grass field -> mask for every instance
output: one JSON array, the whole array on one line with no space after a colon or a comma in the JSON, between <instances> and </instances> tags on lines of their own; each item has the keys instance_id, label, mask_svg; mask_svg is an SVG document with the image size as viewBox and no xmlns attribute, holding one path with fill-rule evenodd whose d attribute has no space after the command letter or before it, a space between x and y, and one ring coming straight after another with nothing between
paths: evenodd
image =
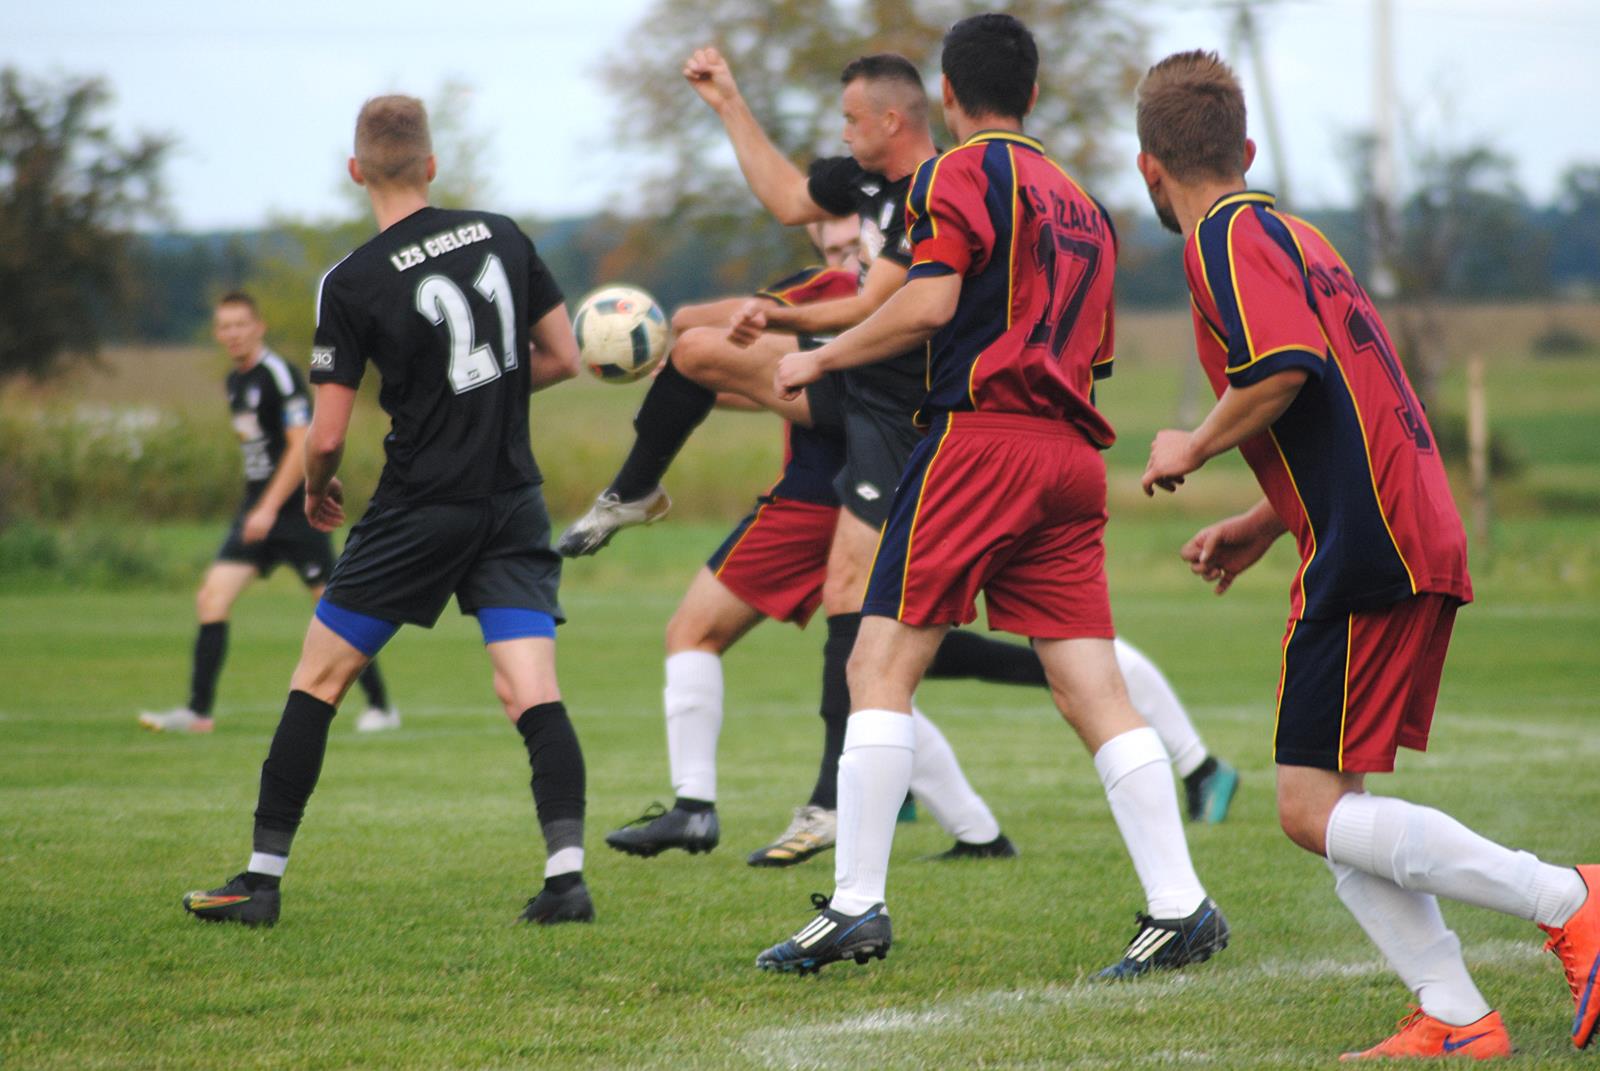
<instances>
[{"instance_id":1,"label":"grass field","mask_svg":"<svg viewBox=\"0 0 1600 1071\"><path fill-rule=\"evenodd\" d=\"M919 693L1023 854L1017 861L954 866L917 861L949 843L928 818L899 830L889 888L897 939L887 962L829 967L818 978L768 977L752 968L754 954L809 918L808 893L832 888L830 855L789 871L752 870L742 857L781 829L815 776L821 632L764 626L729 657L721 785L724 845L709 856L637 860L609 852L600 835L669 793L660 710L660 632L686 581L775 463L778 436L764 418L715 416L679 462L676 518L567 570L561 678L589 759L589 875L599 922L544 931L511 926L543 865L522 748L498 711L475 627L449 612L435 631L404 630L382 656L405 730L359 739L341 716L286 885L284 921L270 932L203 926L181 913L181 892L219 882L243 866L259 770L309 612L306 598L284 574L253 590L238 607L214 736L189 739L139 734L135 712L181 701L192 639L191 585L222 535L218 523L140 521L139 470L108 469L81 526L59 546L0 561L0 1068L613 1068L1318 1067L1387 1033L1408 998L1334 898L1327 870L1276 831L1270 787L1271 700L1292 554L1283 545L1221 600L1187 575L1174 551L1197 524L1252 500L1251 480L1234 458L1215 461L1175 498L1146 503L1135 487L1149 437L1181 408L1184 323L1131 317L1118 370L1101 399L1123 437L1112 453L1111 575L1119 629L1166 668L1212 749L1242 767L1245 787L1227 824L1190 831L1197 868L1233 923L1234 945L1209 965L1142 984L1105 989L1083 979L1120 953L1141 900L1089 760L1038 691L938 682ZM1473 548L1478 604L1462 613L1442 693L1434 748L1376 787L1444 808L1482 831L1560 862L1600 860L1593 816L1600 811L1600 452L1600 367L1527 358L1517 342L1549 315L1481 313L1473 340L1491 359L1491 415L1525 459L1524 473L1498 487L1493 549ZM1447 906L1481 987L1506 1018L1527 1066L1574 1066L1600 1058L1569 1049L1567 989L1532 925ZM561 521L594 492L615 460L636 393L586 383L535 399L535 436ZM216 398L192 387L210 355L191 354L145 397L129 364L178 356L114 354L111 377L0 397L0 417L90 401L218 418L217 449L232 454ZM1441 410L1461 411L1461 369L1448 366L1439 385ZM377 439L376 415L364 412L356 434Z\"/></svg>"},{"instance_id":2,"label":"grass field","mask_svg":"<svg viewBox=\"0 0 1600 1071\"><path fill-rule=\"evenodd\" d=\"M1284 841L1272 821L1267 744L1286 562L1281 552L1222 600L1187 582L1169 551L1191 526L1154 508L1113 535L1113 588L1122 631L1166 666L1212 747L1243 767L1244 789L1228 824L1191 831L1198 869L1233 921L1235 944L1214 962L1179 976L1109 990L1082 981L1121 949L1140 899L1088 759L1034 690L930 683L921 694L1024 855L1014 862L950 866L916 861L948 843L929 819L900 829L890 883L897 944L884 964L833 966L815 978L769 977L752 969L753 954L808 917L807 892L831 889L831 858L777 873L745 867L742 855L775 834L807 790L820 737L814 704L821 635L766 626L730 657L722 784L724 846L710 856L635 860L607 851L598 835L668 792L659 706L658 634L683 582L720 530L669 523L569 569L561 673L590 762L589 877L600 915L597 925L541 931L508 925L536 884L541 858L519 742L496 710L475 629L451 613L432 634L407 629L382 656L407 725L400 734L358 739L341 717L287 883L284 920L270 932L203 926L182 915L178 894L233 874L245 857L256 778L307 616L305 597L281 574L240 604L215 736L189 739L140 735L133 712L180 699L191 629L185 592L8 595L0 620L5 686L0 722L0 1065L6 1068L681 1067L1326 1067L1340 1048L1377 1039L1407 999L1334 900L1325 868ZM1600 857L1596 840L1600 606L1506 576L1480 582L1480 605L1464 612L1444 689L1436 751L1406 760L1392 787L1556 861ZM1506 1017L1529 1066L1578 1064L1564 1036L1571 1001L1533 926L1466 909L1450 909L1478 980ZM1527 521L1512 533L1543 545L1580 536ZM173 527L167 540L203 549L214 532Z\"/></svg>"}]
</instances>

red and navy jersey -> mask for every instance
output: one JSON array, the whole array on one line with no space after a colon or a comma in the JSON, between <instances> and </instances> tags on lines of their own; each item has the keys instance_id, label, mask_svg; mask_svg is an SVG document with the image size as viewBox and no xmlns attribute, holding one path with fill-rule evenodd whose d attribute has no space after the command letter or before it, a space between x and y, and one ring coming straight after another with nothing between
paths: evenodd
<instances>
[{"instance_id":1,"label":"red and navy jersey","mask_svg":"<svg viewBox=\"0 0 1600 1071\"><path fill-rule=\"evenodd\" d=\"M794 424L785 424L784 469L779 481L766 493L770 496L832 506L840 504L833 483L844 462L844 443L842 437ZM756 296L790 306L854 296L858 287L857 275L843 270L815 266L805 268L759 290Z\"/></svg>"},{"instance_id":2,"label":"red and navy jersey","mask_svg":"<svg viewBox=\"0 0 1600 1071\"><path fill-rule=\"evenodd\" d=\"M1287 369L1303 369L1309 376L1292 405L1271 428L1240 447L1272 505L1296 539L1302 560L1291 593L1291 617L1331 617L1389 604L1420 592L1471 600L1465 535L1428 422L1374 305L1333 246L1310 223L1276 211L1271 194L1243 191L1218 201L1186 242L1185 263L1200 361L1219 397L1230 385L1245 386Z\"/></svg>"},{"instance_id":3,"label":"red and navy jersey","mask_svg":"<svg viewBox=\"0 0 1600 1071\"><path fill-rule=\"evenodd\" d=\"M955 411L1009 412L1067 421L1102 449L1114 442L1114 431L1091 403L1094 379L1110 373L1114 340L1112 290L1117 241L1108 214L1031 138L1011 132L982 132L959 147L922 164L913 178L906 220L914 251L908 279L953 273L964 276L955 316L933 338L929 387L919 418Z\"/></svg>"}]
</instances>

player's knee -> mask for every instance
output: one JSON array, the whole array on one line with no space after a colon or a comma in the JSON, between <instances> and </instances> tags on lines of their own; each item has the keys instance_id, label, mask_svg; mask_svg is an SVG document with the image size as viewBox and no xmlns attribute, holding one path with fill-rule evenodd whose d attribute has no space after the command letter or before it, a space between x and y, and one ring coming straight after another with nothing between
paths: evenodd
<instances>
[{"instance_id":1,"label":"player's knee","mask_svg":"<svg viewBox=\"0 0 1600 1071\"><path fill-rule=\"evenodd\" d=\"M716 343L719 338L718 332L704 327L692 327L678 337L671 354L671 360L681 374L691 379L695 379L709 372L715 365Z\"/></svg>"},{"instance_id":2,"label":"player's knee","mask_svg":"<svg viewBox=\"0 0 1600 1071\"><path fill-rule=\"evenodd\" d=\"M225 620L231 607L231 603L226 592L209 583L203 583L196 594L195 605L197 617L201 623L211 623Z\"/></svg>"},{"instance_id":3,"label":"player's knee","mask_svg":"<svg viewBox=\"0 0 1600 1071\"><path fill-rule=\"evenodd\" d=\"M698 650L720 655L725 652L730 640L710 621L702 615L680 608L669 621L665 631L665 648L668 655L693 650Z\"/></svg>"},{"instance_id":4,"label":"player's knee","mask_svg":"<svg viewBox=\"0 0 1600 1071\"><path fill-rule=\"evenodd\" d=\"M821 598L824 611L828 616L858 612L862 607L864 592L864 577L852 570L838 571L831 567L822 587Z\"/></svg>"},{"instance_id":5,"label":"player's knee","mask_svg":"<svg viewBox=\"0 0 1600 1071\"><path fill-rule=\"evenodd\" d=\"M1328 815L1310 801L1280 792L1278 800L1280 827L1292 842L1306 850L1318 855L1325 855L1325 835Z\"/></svg>"}]
</instances>

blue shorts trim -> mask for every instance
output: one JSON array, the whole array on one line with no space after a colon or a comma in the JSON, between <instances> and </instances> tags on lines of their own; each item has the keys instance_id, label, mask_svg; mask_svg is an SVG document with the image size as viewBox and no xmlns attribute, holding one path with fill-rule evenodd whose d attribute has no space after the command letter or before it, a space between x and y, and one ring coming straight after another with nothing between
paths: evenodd
<instances>
[{"instance_id":1,"label":"blue shorts trim","mask_svg":"<svg viewBox=\"0 0 1600 1071\"><path fill-rule=\"evenodd\" d=\"M400 624L337 606L324 598L318 600L314 616L330 629L368 657L374 657L398 630Z\"/></svg>"},{"instance_id":2,"label":"blue shorts trim","mask_svg":"<svg viewBox=\"0 0 1600 1071\"><path fill-rule=\"evenodd\" d=\"M523 608L493 607L482 607L475 612L486 644L521 638L556 638L556 621L552 614L542 611Z\"/></svg>"}]
</instances>

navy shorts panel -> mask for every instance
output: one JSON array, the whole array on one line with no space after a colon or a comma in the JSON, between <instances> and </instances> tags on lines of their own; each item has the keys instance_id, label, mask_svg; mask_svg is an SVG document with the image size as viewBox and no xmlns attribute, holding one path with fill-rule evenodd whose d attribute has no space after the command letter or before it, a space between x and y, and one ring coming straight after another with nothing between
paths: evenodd
<instances>
[{"instance_id":1,"label":"navy shorts panel","mask_svg":"<svg viewBox=\"0 0 1600 1071\"><path fill-rule=\"evenodd\" d=\"M550 524L538 488L529 486L470 501L387 506L375 503L353 528L323 597L336 605L390 621L432 626L453 594L457 596L464 613L489 605L538 610L564 621L557 599L561 560L549 547Z\"/></svg>"},{"instance_id":2,"label":"navy shorts panel","mask_svg":"<svg viewBox=\"0 0 1600 1071\"><path fill-rule=\"evenodd\" d=\"M300 497L297 493L285 504L267 537L257 543L244 543L241 530L250 506L243 507L235 517L225 538L216 555L216 560L251 565L263 577L269 576L279 564L288 564L306 586L314 588L327 582L334 568L335 561L330 535L315 529L305 517Z\"/></svg>"}]
</instances>

